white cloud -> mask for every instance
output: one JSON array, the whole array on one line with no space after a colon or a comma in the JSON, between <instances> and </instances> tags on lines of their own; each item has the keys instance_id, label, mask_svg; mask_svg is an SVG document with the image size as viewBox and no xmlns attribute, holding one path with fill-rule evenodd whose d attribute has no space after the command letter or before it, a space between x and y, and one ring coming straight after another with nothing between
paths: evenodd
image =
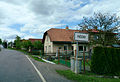
<instances>
[{"instance_id":1,"label":"white cloud","mask_svg":"<svg viewBox=\"0 0 120 82\"><path fill-rule=\"evenodd\" d=\"M72 15L71 18L68 19L68 21L70 21L77 20L75 21L82 19L83 16L89 16L93 15L94 12L111 13L115 13L119 15L120 17L120 14L117 13L120 13L120 9L119 6L120 0L115 0L117 1L111 0L100 0L102 1L98 0L92 0L88 3L90 4L87 4L84 6L73 12L74 13L70 15Z\"/></svg>"},{"instance_id":2,"label":"white cloud","mask_svg":"<svg viewBox=\"0 0 120 82\"><path fill-rule=\"evenodd\" d=\"M23 35L25 34L17 31L17 30L6 27L2 27L4 28L0 28L0 38L8 40L11 40L15 38L17 34L18 35L21 37L25 36Z\"/></svg>"},{"instance_id":3,"label":"white cloud","mask_svg":"<svg viewBox=\"0 0 120 82\"><path fill-rule=\"evenodd\" d=\"M119 5L120 1L119 0L113 1L115 0L0 0L0 37L8 39L13 37L17 34L24 37L35 37L37 36L31 34L39 34L43 35L44 32L50 28L59 27L63 26L61 23L62 20L64 20L64 23L68 22L74 22L79 21L81 20L83 16L90 16L95 12L105 12L118 13L116 14L120 16L120 10ZM15 28L9 27L15 24L21 24L24 26ZM25 32L29 32L30 33L29 35ZM10 32L13 31L14 33ZM6 32L7 34L4 33ZM64 25L66 25L65 23ZM3 28L4 27L6 28Z\"/></svg>"},{"instance_id":4,"label":"white cloud","mask_svg":"<svg viewBox=\"0 0 120 82\"><path fill-rule=\"evenodd\" d=\"M27 24L25 26L21 28L21 31L24 32L29 31L31 33L39 34L43 34L43 33L51 28L60 27L66 24L58 24L48 25L44 24L46 25L41 25L37 24L39 25ZM29 30L28 31L28 29L29 29Z\"/></svg>"}]
</instances>

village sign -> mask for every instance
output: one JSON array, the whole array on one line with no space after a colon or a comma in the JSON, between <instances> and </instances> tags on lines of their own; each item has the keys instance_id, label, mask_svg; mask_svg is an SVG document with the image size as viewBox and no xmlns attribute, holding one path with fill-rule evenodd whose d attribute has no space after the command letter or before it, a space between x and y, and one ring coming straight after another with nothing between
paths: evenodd
<instances>
[{"instance_id":1,"label":"village sign","mask_svg":"<svg viewBox=\"0 0 120 82\"><path fill-rule=\"evenodd\" d=\"M74 40L77 41L83 41L88 42L88 34L86 33L75 32L74 35Z\"/></svg>"},{"instance_id":2,"label":"village sign","mask_svg":"<svg viewBox=\"0 0 120 82\"><path fill-rule=\"evenodd\" d=\"M74 35L74 40L75 40L77 44L76 49L76 55L75 60L76 58L75 69L75 73L78 73L78 68L79 70L78 65L78 53L79 55L78 46L78 42L80 41L84 42L88 42L88 37L89 39L88 34L89 33L85 33L75 32ZM85 71L85 50L83 48L83 53L84 67L84 73ZM80 65L80 69L81 71L81 67Z\"/></svg>"}]
</instances>

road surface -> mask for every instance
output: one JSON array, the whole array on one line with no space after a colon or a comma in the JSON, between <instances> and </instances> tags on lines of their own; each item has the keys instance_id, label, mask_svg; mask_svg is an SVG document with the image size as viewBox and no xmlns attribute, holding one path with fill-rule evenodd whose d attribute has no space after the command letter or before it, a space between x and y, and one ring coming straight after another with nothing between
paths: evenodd
<instances>
[{"instance_id":1,"label":"road surface","mask_svg":"<svg viewBox=\"0 0 120 82\"><path fill-rule=\"evenodd\" d=\"M24 55L20 52L14 50L2 49L2 51L0 53L0 82L42 82L41 78L40 78L35 70L31 64L25 56L26 55Z\"/></svg>"},{"instance_id":2,"label":"road surface","mask_svg":"<svg viewBox=\"0 0 120 82\"><path fill-rule=\"evenodd\" d=\"M14 50L2 49L2 51L0 51L0 82L73 82L69 80L68 80L62 76L58 75L55 70L57 69L61 69L65 70L70 69L66 67L61 65L55 65L47 63L35 61L34 59L27 57L26 56L26 55L21 52L16 51ZM35 69L36 66L37 69L38 71L37 73L36 69ZM43 77L42 79L40 75L40 73ZM31 64L33 63L35 67L34 66Z\"/></svg>"}]
</instances>

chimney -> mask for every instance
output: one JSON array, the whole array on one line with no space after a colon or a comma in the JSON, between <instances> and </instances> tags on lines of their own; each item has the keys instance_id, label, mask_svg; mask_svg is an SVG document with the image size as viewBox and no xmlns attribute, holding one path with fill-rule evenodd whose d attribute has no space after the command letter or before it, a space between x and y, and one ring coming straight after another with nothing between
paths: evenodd
<instances>
[{"instance_id":1,"label":"chimney","mask_svg":"<svg viewBox=\"0 0 120 82\"><path fill-rule=\"evenodd\" d=\"M67 25L65 29L68 30L69 30L69 27Z\"/></svg>"}]
</instances>

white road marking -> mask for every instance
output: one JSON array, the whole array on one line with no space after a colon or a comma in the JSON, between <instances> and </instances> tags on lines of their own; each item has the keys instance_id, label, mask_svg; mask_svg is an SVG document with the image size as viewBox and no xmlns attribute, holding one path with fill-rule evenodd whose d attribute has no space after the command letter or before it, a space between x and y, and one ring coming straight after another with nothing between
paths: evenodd
<instances>
[{"instance_id":1,"label":"white road marking","mask_svg":"<svg viewBox=\"0 0 120 82\"><path fill-rule=\"evenodd\" d=\"M43 82L47 82L46 81L40 72L30 59L27 55L25 55L30 62L32 64L39 76L42 80Z\"/></svg>"}]
</instances>

